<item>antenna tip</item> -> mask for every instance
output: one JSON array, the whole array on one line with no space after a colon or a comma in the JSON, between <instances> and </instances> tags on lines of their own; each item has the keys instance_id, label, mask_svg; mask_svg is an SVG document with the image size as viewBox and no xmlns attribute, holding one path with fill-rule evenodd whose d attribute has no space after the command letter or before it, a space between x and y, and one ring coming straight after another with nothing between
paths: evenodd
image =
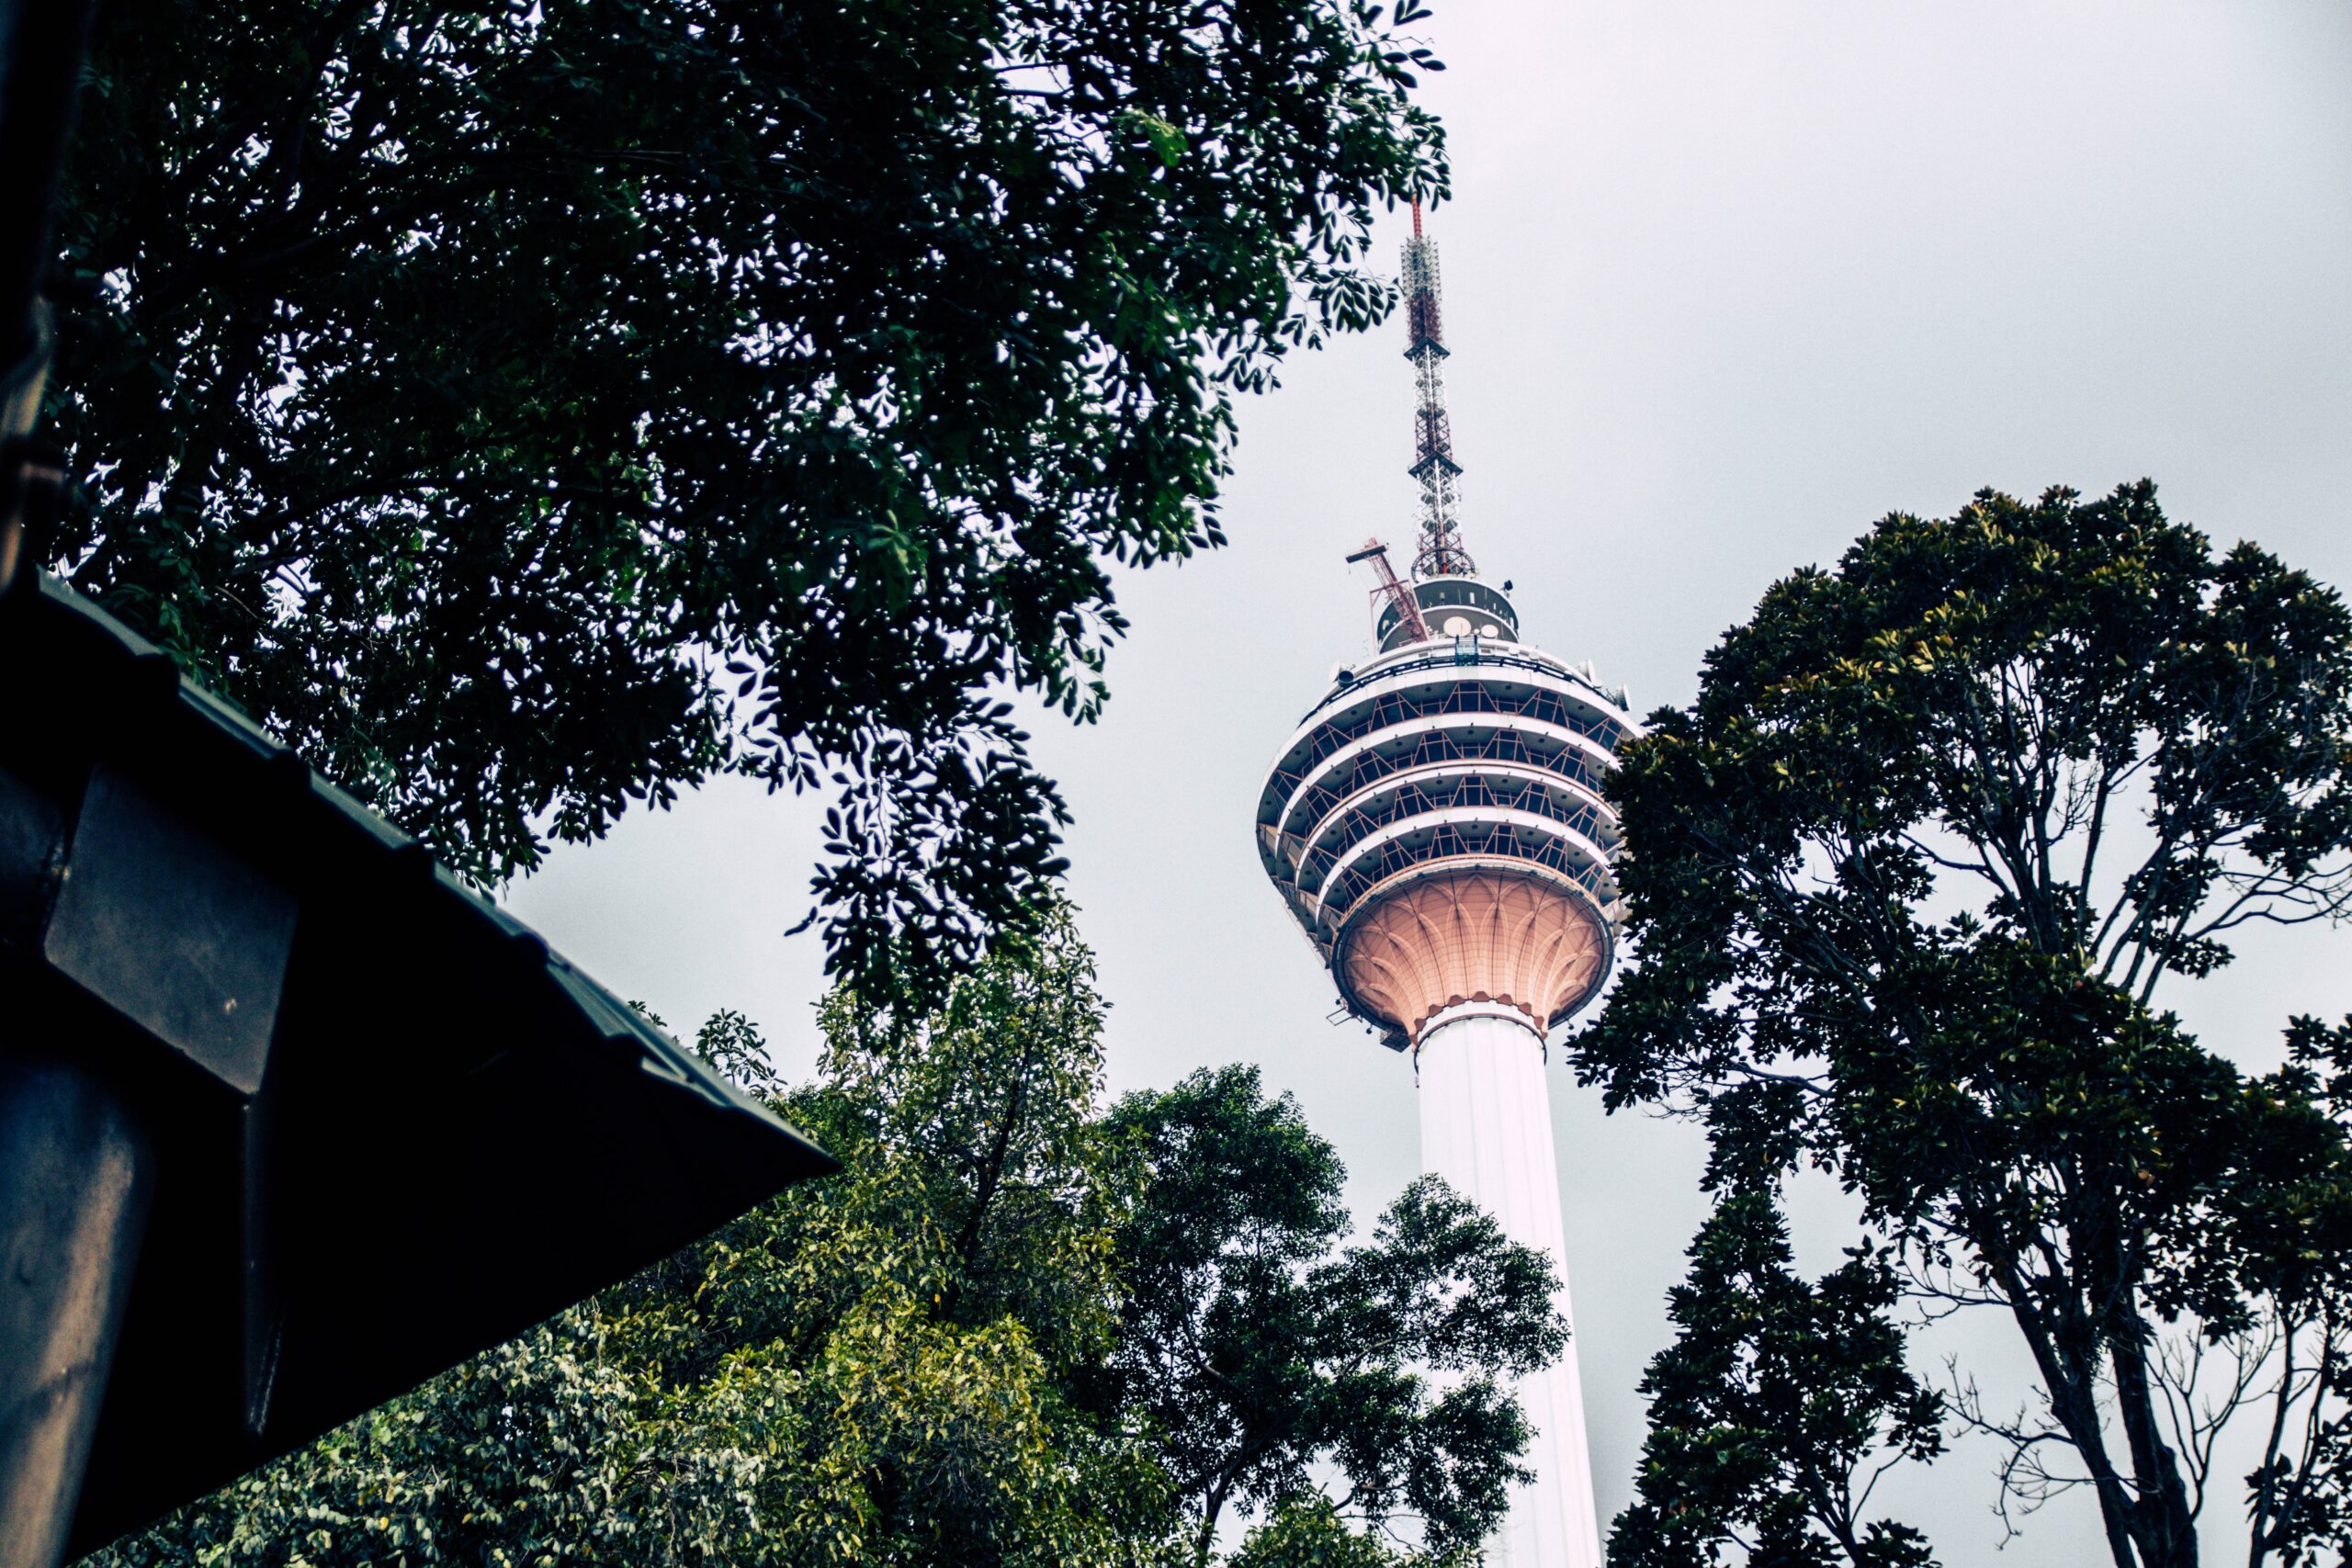
<instances>
[{"instance_id":1,"label":"antenna tip","mask_svg":"<svg viewBox=\"0 0 2352 1568\"><path fill-rule=\"evenodd\" d=\"M1422 236L1422 214L1420 201L1417 198L1411 201L1411 211L1414 235L1417 239Z\"/></svg>"}]
</instances>

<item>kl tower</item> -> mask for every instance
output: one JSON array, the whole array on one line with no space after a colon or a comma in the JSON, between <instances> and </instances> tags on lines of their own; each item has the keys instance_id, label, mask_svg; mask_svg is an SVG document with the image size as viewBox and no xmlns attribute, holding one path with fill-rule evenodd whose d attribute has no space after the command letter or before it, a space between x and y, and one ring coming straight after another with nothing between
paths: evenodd
<instances>
[{"instance_id":1,"label":"kl tower","mask_svg":"<svg viewBox=\"0 0 2352 1568\"><path fill-rule=\"evenodd\" d=\"M1544 1070L1547 1034L1596 994L1611 967L1619 901L1609 862L1620 832L1599 786L1632 726L1623 694L1522 641L1511 600L1481 579L1462 542L1444 391L1437 257L1416 209L1401 276L1419 394L1416 477L1422 490L1419 536L1409 581L1399 580L1376 541L1349 559L1371 561L1381 579L1374 656L1335 674L1332 685L1285 743L1260 796L1256 825L1263 865L1336 981L1344 1006L1416 1065L1423 1166L1491 1213L1512 1239L1547 1251L1559 1273L1558 1310L1569 1314L1556 1155ZM1534 1434L1523 1461L1532 1472L1488 1552L1497 1568L1600 1568L1602 1561L1592 1493L1576 1345L1516 1391Z\"/></svg>"}]
</instances>

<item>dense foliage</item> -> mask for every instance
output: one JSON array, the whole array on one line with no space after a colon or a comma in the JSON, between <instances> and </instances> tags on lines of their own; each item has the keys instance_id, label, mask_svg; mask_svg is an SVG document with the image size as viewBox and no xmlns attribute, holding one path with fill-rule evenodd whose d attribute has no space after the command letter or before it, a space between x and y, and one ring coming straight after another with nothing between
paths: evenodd
<instances>
[{"instance_id":1,"label":"dense foliage","mask_svg":"<svg viewBox=\"0 0 2352 1568\"><path fill-rule=\"evenodd\" d=\"M1928 1459L1941 1451L1943 1404L1908 1371L1902 1332L1886 1315L1898 1297L1899 1279L1889 1259L1863 1247L1817 1283L1795 1272L1785 1222L1768 1185L1748 1183L1726 1194L1692 1244L1690 1276L1668 1299L1677 1341L1655 1359L1639 1389L1650 1399L1651 1437L1644 1458L1641 1497L1618 1522L1611 1540L1617 1560L1634 1564L1717 1563L1735 1540L1747 1547L1748 1562L1787 1566L1848 1562L1857 1568L1929 1568L1924 1538L1907 1526L1865 1516L1872 1483L1900 1458Z\"/></svg>"},{"instance_id":2,"label":"dense foliage","mask_svg":"<svg viewBox=\"0 0 2352 1568\"><path fill-rule=\"evenodd\" d=\"M71 295L51 412L85 497L49 553L74 581L469 873L493 880L721 768L840 792L817 888L831 937L860 976L887 943L933 978L1044 905L1062 809L1000 699L1016 688L1079 717L1096 711L1105 645L1122 629L1106 570L1212 546L1237 389L1261 385L1287 348L1380 317L1389 288L1355 269L1374 204L1444 187L1440 134L1407 96L1427 54L1394 40L1365 0L130 0L104 8L62 226Z\"/></svg>"},{"instance_id":3,"label":"dense foliage","mask_svg":"<svg viewBox=\"0 0 2352 1568\"><path fill-rule=\"evenodd\" d=\"M2297 1020L2285 1069L2250 1077L2153 1005L2162 979L2210 974L2249 924L2335 918L2352 889L2352 617L2336 593L2245 544L2217 555L2199 532L2167 519L2144 482L2090 503L2060 490L2029 504L1987 491L1951 519L1886 518L1838 564L1783 580L1709 658L1696 704L1656 714L1611 786L1626 822L1629 925L1640 955L1574 1054L1614 1103L1673 1106L1705 1117L1719 1202L1675 1311L1682 1337L1651 1370L1657 1420L1618 1548L1629 1563L1683 1563L1770 1540L1775 1562L1909 1562L1925 1548L1894 1524L1839 1516L1889 1454L1932 1454L1934 1418L1882 1323L1898 1286L1926 1306L2005 1313L2039 1377L2039 1407L1988 1410L1962 1369L1944 1410L2003 1449L2002 1505L2014 1517L2075 1488L2091 1494L2117 1568L2187 1568L2209 1501L2245 1506L2252 1564L2340 1562L2346 1554L2352 1337L2352 1145L2347 1145L2346 1034ZM1865 1235L1849 1268L1815 1283L1792 1274L1768 1196L1802 1162L1832 1171L1858 1199ZM2232 1419L2264 1457L2244 1482L2215 1466ZM1803 1386L1850 1386L1851 1419L1821 1419Z\"/></svg>"},{"instance_id":4,"label":"dense foliage","mask_svg":"<svg viewBox=\"0 0 2352 1568\"><path fill-rule=\"evenodd\" d=\"M1219 1255L1249 1243L1132 1130L1196 1089L1102 1107L1102 1010L1089 955L1059 912L1034 942L1008 946L927 1015L836 991L820 1010L826 1043L820 1082L778 1102L845 1162L842 1176L795 1189L691 1249L93 1559L94 1568L330 1568L593 1562L669 1568L755 1562L809 1566L1196 1564L1211 1555L1193 1487L1203 1432L1247 1431L1268 1483L1247 1491L1254 1523L1232 1543L1247 1568L1409 1568L1435 1562L1414 1540L1411 1496L1331 1495L1315 1464L1342 1430L1404 1432L1431 1474L1483 1477L1509 1468L1521 1437L1516 1407L1486 1399L1489 1420L1437 1430L1426 1382L1442 1367L1486 1390L1498 1371L1557 1350L1544 1264L1440 1190L1417 1192L1370 1244L1343 1251L1323 1194L1311 1244L1295 1247L1257 1283L1288 1308L1280 1324L1227 1325L1222 1341L1268 1374L1301 1343L1317 1348L1293 1398L1311 1404L1330 1381L1326 1363L1385 1367L1388 1406L1354 1428L1330 1416L1268 1427L1241 1386L1191 1402L1195 1428L1162 1425L1181 1370L1128 1352L1136 1321L1222 1311L1207 1286L1141 1263L1127 1237L1202 1233ZM1253 1190L1288 1171L1259 1169L1253 1136L1275 1127L1311 1172L1337 1179L1331 1151L1244 1073L1191 1121L1201 1139L1239 1156L1225 1170ZM1338 1348L1362 1292L1418 1322L1483 1322L1485 1338L1442 1351L1406 1332L1366 1352ZM756 1091L776 1094L761 1042L741 1017L722 1013L702 1031L700 1047ZM1536 1282L1481 1314L1452 1299L1491 1280ZM1475 1484L1439 1482L1442 1529L1485 1504ZM1396 1239L1420 1213L1443 1215L1442 1258ZM1144 1308L1145 1286L1176 1294Z\"/></svg>"},{"instance_id":5,"label":"dense foliage","mask_svg":"<svg viewBox=\"0 0 2352 1568\"><path fill-rule=\"evenodd\" d=\"M1515 1401L1496 1381L1546 1367L1565 1348L1566 1325L1551 1306L1557 1278L1543 1253L1506 1241L1496 1223L1430 1176L1413 1183L1383 1215L1371 1244L1335 1250L1349 1228L1340 1191L1345 1170L1289 1099L1265 1100L1254 1066L1197 1072L1170 1092L1132 1094L1114 1108L1106 1126L1115 1146L1141 1168L1139 1197L1116 1231L1124 1303L1107 1369L1116 1403L1162 1436L1165 1471L1191 1521L1198 1558L1204 1562L1228 1506L1262 1510L1315 1495L1317 1467L1337 1471L1345 1487L1332 1509L1383 1528L1403 1516L1428 1551L1468 1553L1500 1523L1528 1433ZM1281 1523L1292 1534L1313 1528L1312 1511Z\"/></svg>"}]
</instances>

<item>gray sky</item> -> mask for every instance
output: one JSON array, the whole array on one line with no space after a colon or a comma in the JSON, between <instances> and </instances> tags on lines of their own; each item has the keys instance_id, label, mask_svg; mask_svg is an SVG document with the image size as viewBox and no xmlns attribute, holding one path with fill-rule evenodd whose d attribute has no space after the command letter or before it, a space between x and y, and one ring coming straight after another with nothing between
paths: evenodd
<instances>
[{"instance_id":1,"label":"gray sky","mask_svg":"<svg viewBox=\"0 0 2352 1568\"><path fill-rule=\"evenodd\" d=\"M1513 579L1530 640L1630 684L1637 709L1691 697L1700 657L1775 576L1826 560L1888 510L1949 514L1984 484L2024 493L2154 477L2169 510L2224 541L2250 537L2341 586L2352 573L2352 9L2338 0L1926 5L1922 0L1442 0L1420 31L1452 67L1428 92L1452 133L1458 197L1432 219L1443 252L1450 386L1469 546L1489 577ZM1370 647L1364 588L1339 558L1369 534L1410 535L1410 378L1395 326L1296 363L1281 391L1246 406L1223 553L1125 581L1135 634L1112 662L1113 710L1099 728L1043 731L1038 749L1075 808L1072 884L1112 1000L1112 1088L1168 1084L1195 1066L1254 1059L1341 1150L1365 1221L1419 1169L1410 1068L1356 1029L1327 1025L1333 992L1259 870L1249 830L1262 772L1337 660ZM510 901L574 959L685 1030L720 1005L750 1011L796 1077L808 1071L819 958L810 939L780 937L802 911L816 835L808 806L730 784L628 821L604 844L561 852ZM1623 1506L1643 1428L1635 1382L1667 1336L1662 1303L1702 1210L1689 1132L1600 1110L1555 1067L1553 1079L1579 1343L1602 1514ZM2352 932L2312 931L2258 939L2233 970L2167 998L2212 1044L2265 1066L2289 1012L2352 1012ZM1958 1564L1995 1560L1988 1453L1968 1448L1889 1495ZM2098 1555L2086 1498L2056 1503L1999 1562L2077 1564ZM1809 1264L1834 1263L1836 1195L1810 1191L1800 1219ZM1938 1344L1991 1355L2006 1342L1994 1323L1946 1330ZM2233 1486L2208 1528L2235 1522Z\"/></svg>"}]
</instances>

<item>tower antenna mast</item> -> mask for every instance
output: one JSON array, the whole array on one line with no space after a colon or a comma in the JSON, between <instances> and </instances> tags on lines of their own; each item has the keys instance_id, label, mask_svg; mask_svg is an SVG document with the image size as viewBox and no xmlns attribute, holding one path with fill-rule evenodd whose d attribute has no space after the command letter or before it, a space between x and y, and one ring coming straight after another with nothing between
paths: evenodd
<instances>
[{"instance_id":1,"label":"tower antenna mast","mask_svg":"<svg viewBox=\"0 0 2352 1568\"><path fill-rule=\"evenodd\" d=\"M1423 234L1420 204L1412 203L1413 233L1403 248L1401 285L1406 296L1408 333L1407 356L1415 367L1418 393L1416 461L1409 471L1420 484L1422 498L1419 544L1413 565L1414 579L1476 575L1476 568L1461 542L1456 480L1462 470L1452 454L1450 423L1445 406L1442 363L1448 353L1442 340L1440 275L1435 242Z\"/></svg>"}]
</instances>

